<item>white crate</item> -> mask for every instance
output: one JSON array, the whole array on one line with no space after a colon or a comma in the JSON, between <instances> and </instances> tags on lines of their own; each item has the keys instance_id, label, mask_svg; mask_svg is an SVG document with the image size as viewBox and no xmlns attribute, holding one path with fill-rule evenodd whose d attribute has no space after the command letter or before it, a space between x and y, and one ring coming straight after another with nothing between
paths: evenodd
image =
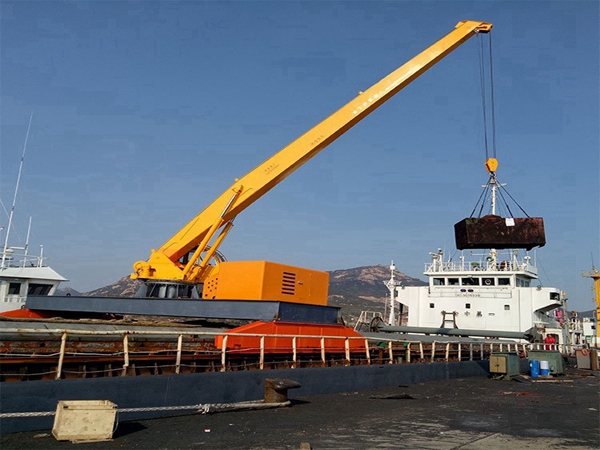
<instances>
[{"instance_id":1,"label":"white crate","mask_svg":"<svg viewBox=\"0 0 600 450\"><path fill-rule=\"evenodd\" d=\"M57 440L84 441L100 441L112 439L115 424L117 409L117 405L107 400L76 400L72 401L59 401L57 407L52 434Z\"/></svg>"}]
</instances>

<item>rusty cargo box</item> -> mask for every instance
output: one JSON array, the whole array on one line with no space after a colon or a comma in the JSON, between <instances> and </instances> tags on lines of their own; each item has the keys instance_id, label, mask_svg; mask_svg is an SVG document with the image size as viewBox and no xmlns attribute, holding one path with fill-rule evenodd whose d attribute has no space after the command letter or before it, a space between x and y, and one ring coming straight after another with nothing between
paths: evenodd
<instances>
[{"instance_id":1,"label":"rusty cargo box","mask_svg":"<svg viewBox=\"0 0 600 450\"><path fill-rule=\"evenodd\" d=\"M493 248L500 249L523 248L529 250L537 246L542 247L546 243L543 218L505 218L493 215L489 215L481 218L467 218L455 224L455 240L457 249L484 249Z\"/></svg>"}]
</instances>

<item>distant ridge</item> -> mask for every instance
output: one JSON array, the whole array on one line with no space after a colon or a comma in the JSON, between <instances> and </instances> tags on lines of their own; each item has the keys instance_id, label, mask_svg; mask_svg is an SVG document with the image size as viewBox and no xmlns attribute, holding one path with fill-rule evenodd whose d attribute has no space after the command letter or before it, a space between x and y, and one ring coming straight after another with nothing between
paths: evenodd
<instances>
[{"instance_id":1,"label":"distant ridge","mask_svg":"<svg viewBox=\"0 0 600 450\"><path fill-rule=\"evenodd\" d=\"M383 282L390 280L390 266L374 265L333 271L329 272L330 276L329 295L329 305L341 307L342 315L346 322L354 323L362 310L378 311L384 313L385 303L389 297L389 291ZM410 277L396 269L394 275L396 281L406 286L423 286L427 283L419 279Z\"/></svg>"}]
</instances>

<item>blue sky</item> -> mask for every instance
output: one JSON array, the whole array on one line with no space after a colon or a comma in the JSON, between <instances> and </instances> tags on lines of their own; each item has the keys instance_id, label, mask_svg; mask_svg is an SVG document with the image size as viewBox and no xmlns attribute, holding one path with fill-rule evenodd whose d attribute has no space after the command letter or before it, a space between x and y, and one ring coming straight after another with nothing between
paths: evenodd
<instances>
[{"instance_id":1,"label":"blue sky","mask_svg":"<svg viewBox=\"0 0 600 450\"><path fill-rule=\"evenodd\" d=\"M84 292L106 285L131 272L131 265L149 255L233 182L384 76L453 29L460 19L492 22L498 177L529 215L545 219L547 245L536 253L542 284L566 290L572 309L592 309L591 279L582 278L581 271L599 265L599 5L597 1L371 2L79 1L5 1L0 2L0 195L5 205L10 205L30 113L34 114L15 221L22 237L33 215L32 247L42 244L50 265L70 280L71 287ZM263 259L324 270L388 263L392 258L401 272L420 278L429 252L454 246L453 224L469 215L486 180L477 38L472 38L239 216L221 249L230 260Z\"/></svg>"}]
</instances>

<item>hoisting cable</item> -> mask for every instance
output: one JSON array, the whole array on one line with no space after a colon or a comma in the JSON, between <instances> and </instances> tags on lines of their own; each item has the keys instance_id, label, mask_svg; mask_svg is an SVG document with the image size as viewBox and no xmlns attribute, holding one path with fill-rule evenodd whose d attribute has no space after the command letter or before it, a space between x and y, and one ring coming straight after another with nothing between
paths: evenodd
<instances>
[{"instance_id":1,"label":"hoisting cable","mask_svg":"<svg viewBox=\"0 0 600 450\"><path fill-rule=\"evenodd\" d=\"M497 151L496 142L496 128L495 107L494 84L493 70L492 37L490 33L488 43L489 41L489 59L490 81L490 92L492 124L492 132L493 158L496 158Z\"/></svg>"},{"instance_id":2,"label":"hoisting cable","mask_svg":"<svg viewBox=\"0 0 600 450\"><path fill-rule=\"evenodd\" d=\"M528 218L530 217L527 213L521 206L510 194L507 189L501 186L501 191L502 189L519 208ZM501 192L500 195L502 195Z\"/></svg>"},{"instance_id":3,"label":"hoisting cable","mask_svg":"<svg viewBox=\"0 0 600 450\"><path fill-rule=\"evenodd\" d=\"M490 157L489 154L488 135L487 131L488 125L487 115L486 94L485 72L484 65L484 49L482 41L478 34L479 58L480 86L481 92L482 105L483 121L484 141L486 160Z\"/></svg>"},{"instance_id":4,"label":"hoisting cable","mask_svg":"<svg viewBox=\"0 0 600 450\"><path fill-rule=\"evenodd\" d=\"M504 196L501 189L497 190L498 194L502 200L507 211L509 215L507 216L510 217L515 217L511 210L509 205ZM508 194L507 190L506 193Z\"/></svg>"},{"instance_id":5,"label":"hoisting cable","mask_svg":"<svg viewBox=\"0 0 600 450\"><path fill-rule=\"evenodd\" d=\"M485 201L485 197L487 197L487 184L482 191L482 192L473 209L469 217L472 218L474 215L475 211L480 203L480 201L482 205ZM482 206L479 213L480 216L481 214L481 209L484 207Z\"/></svg>"},{"instance_id":6,"label":"hoisting cable","mask_svg":"<svg viewBox=\"0 0 600 450\"><path fill-rule=\"evenodd\" d=\"M486 160L491 157L496 158L497 151L496 134L495 96L494 89L493 64L492 39L489 35L488 40L489 46L487 59L486 57L483 42L479 39L479 57L480 87L481 91L484 133L484 141L486 156ZM486 65L489 73L489 92L488 92L486 80ZM491 150L488 134L488 128L491 133ZM488 94L490 104L488 105ZM490 117L488 119L488 109ZM486 58L488 63L486 64Z\"/></svg>"},{"instance_id":7,"label":"hoisting cable","mask_svg":"<svg viewBox=\"0 0 600 450\"><path fill-rule=\"evenodd\" d=\"M484 208L488 198L489 190L489 182L484 188L484 194L479 210L478 217L482 217L483 208Z\"/></svg>"}]
</instances>

